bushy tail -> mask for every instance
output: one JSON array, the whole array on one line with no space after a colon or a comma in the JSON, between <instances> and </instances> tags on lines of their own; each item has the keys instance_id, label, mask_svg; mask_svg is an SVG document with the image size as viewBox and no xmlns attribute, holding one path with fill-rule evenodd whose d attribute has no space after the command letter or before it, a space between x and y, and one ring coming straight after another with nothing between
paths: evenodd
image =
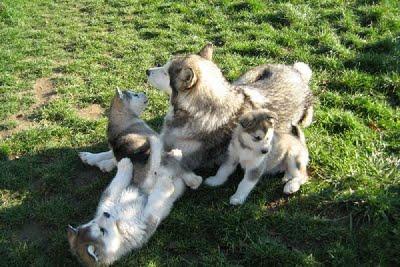
<instances>
[{"instance_id":1,"label":"bushy tail","mask_svg":"<svg viewBox=\"0 0 400 267\"><path fill-rule=\"evenodd\" d=\"M310 81L312 75L312 71L308 65L302 62L296 62L293 66L300 74L304 81L307 83Z\"/></svg>"},{"instance_id":2,"label":"bushy tail","mask_svg":"<svg viewBox=\"0 0 400 267\"><path fill-rule=\"evenodd\" d=\"M296 125L293 125L292 123L292 131L291 131L293 135L297 137L303 145L306 145L306 142L304 133L301 129L300 126Z\"/></svg>"}]
</instances>

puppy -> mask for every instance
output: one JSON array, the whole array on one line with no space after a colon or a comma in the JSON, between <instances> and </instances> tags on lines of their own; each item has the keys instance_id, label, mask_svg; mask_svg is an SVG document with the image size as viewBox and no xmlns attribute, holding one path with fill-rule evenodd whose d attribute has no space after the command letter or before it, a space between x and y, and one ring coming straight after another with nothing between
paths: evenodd
<instances>
[{"instance_id":1,"label":"puppy","mask_svg":"<svg viewBox=\"0 0 400 267\"><path fill-rule=\"evenodd\" d=\"M103 193L95 215L91 221L76 228L69 226L67 230L68 239L71 251L82 263L88 266L102 266L111 264L132 250L141 248L153 234L161 222L169 213L174 203L183 193L185 189L185 185L181 178L175 177L175 169L164 165L160 166L160 173L152 191L148 195L134 186L130 185L133 171L133 164L129 158L123 158L118 163L118 170L115 177L107 188ZM180 153L173 152L167 154L164 158L169 162L179 161L181 157ZM172 191L170 186L171 180L173 186Z\"/></svg>"},{"instance_id":2,"label":"puppy","mask_svg":"<svg viewBox=\"0 0 400 267\"><path fill-rule=\"evenodd\" d=\"M243 204L248 195L257 183L263 174L274 174L280 172L285 172L283 179L286 184L284 188L284 193L289 194L293 193L299 190L300 186L307 181L307 174L306 167L308 163L308 151L305 142L304 134L298 126L292 126L292 133L280 133L273 130L277 120L277 115L273 112L263 109L245 113L239 120L239 124L234 131L228 150L228 158L220 167L216 175L208 178L205 182L207 185L216 186L223 184L234 171L239 163L245 170L245 174L235 194L231 196L230 203L233 205Z\"/></svg>"},{"instance_id":3,"label":"puppy","mask_svg":"<svg viewBox=\"0 0 400 267\"><path fill-rule=\"evenodd\" d=\"M131 159L135 169L134 183L142 189L148 192L152 188L158 168L164 156L162 143L159 139L158 134L152 129L139 117L147 106L148 100L144 93L137 93L129 91L122 91L117 88L115 96L112 101L109 113L109 120L107 133L109 146L113 149L107 152L94 154L87 152L82 152L78 154L84 163L97 166L104 171L111 171L119 160L126 157ZM195 189L202 183L202 178L191 173L182 173L182 177L190 188Z\"/></svg>"}]
</instances>

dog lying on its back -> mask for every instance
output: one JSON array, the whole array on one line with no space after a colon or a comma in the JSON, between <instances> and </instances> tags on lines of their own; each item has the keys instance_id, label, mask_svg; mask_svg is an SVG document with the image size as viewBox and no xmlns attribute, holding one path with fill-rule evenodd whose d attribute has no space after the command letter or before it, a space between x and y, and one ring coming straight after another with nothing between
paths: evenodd
<instances>
[{"instance_id":1,"label":"dog lying on its back","mask_svg":"<svg viewBox=\"0 0 400 267\"><path fill-rule=\"evenodd\" d=\"M148 99L144 93L137 93L130 91L122 91L118 89L112 101L109 113L109 119L107 133L109 146L113 149L107 152L94 154L89 152L82 152L78 154L85 163L96 166L105 171L110 171L115 167L117 162L125 157L130 158L133 164L135 173L133 181L138 186L147 192L152 188L158 168L165 157L162 143L159 139L158 134L152 129L139 117L147 105ZM189 187L195 189L202 183L202 178L191 173L186 173L182 170L176 169L177 173L179 173ZM179 168L179 164L175 167ZM169 164L165 161L164 164Z\"/></svg>"},{"instance_id":2,"label":"dog lying on its back","mask_svg":"<svg viewBox=\"0 0 400 267\"><path fill-rule=\"evenodd\" d=\"M139 249L145 244L155 231L161 222L169 213L174 203L183 193L185 189L185 185L182 179L175 177L175 169L170 166L160 165L160 174L155 182L153 190L148 194L144 193L136 187L131 185L133 166L129 158L124 158L118 162L118 170L116 175L107 188L103 193L95 215L93 219L87 223L79 226L75 228L71 226L68 227L68 239L71 251L81 262L88 266L108 266L133 249ZM169 162L179 161L182 155L174 151L165 155L165 159Z\"/></svg>"},{"instance_id":3,"label":"dog lying on its back","mask_svg":"<svg viewBox=\"0 0 400 267\"><path fill-rule=\"evenodd\" d=\"M230 203L235 205L244 203L248 195L257 183L263 174L274 174L280 172L285 172L283 180L286 184L284 188L284 193L289 194L296 192L307 179L307 174L306 167L308 163L308 151L305 142L304 134L298 126L292 126L292 133L279 133L274 131L274 126L277 120L277 115L273 112L261 109L244 114L240 119L239 124L233 134L231 142L228 149L228 158L220 167L216 175L208 178L205 183L211 186L217 186L223 184L233 172L239 163L245 170L245 176L240 183L236 192L230 199Z\"/></svg>"}]
</instances>

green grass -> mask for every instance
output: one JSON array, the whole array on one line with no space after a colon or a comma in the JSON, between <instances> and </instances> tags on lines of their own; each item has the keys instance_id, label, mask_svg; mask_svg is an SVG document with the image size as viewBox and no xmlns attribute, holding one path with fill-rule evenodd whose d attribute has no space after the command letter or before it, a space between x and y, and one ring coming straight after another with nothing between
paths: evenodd
<instances>
[{"instance_id":1,"label":"green grass","mask_svg":"<svg viewBox=\"0 0 400 267\"><path fill-rule=\"evenodd\" d=\"M240 265L244 266L277 265L400 265L400 47L400 8L397 0L377 1L301 1L200 1L192 2L113 0L96 1L2 0L0 4L0 131L3 135L0 143L0 266L70 266L78 264L69 252L65 228L68 223L75 225L87 221L93 214L101 192L113 176L83 165L76 155L81 150L98 151L106 149L105 127L107 122L104 115L93 119L80 112L96 104L106 109L117 86L146 92L152 101L144 117L152 126L159 129L168 106L167 97L145 83L145 70L158 63L163 63L174 53L197 52L208 40L216 44L215 61L231 81L251 67L267 62L280 63L307 62L313 69L312 89L317 97L314 123L306 132L311 158L309 169L311 181L289 199L282 194L283 187L277 177L262 180L243 207L231 207L227 201L240 180L239 175L223 188L211 189L204 186L196 191L188 191L176 205L170 215L143 249L122 259L117 266L206 265ZM47 91L42 90L40 84L43 80L47 82Z\"/></svg>"}]
</instances>

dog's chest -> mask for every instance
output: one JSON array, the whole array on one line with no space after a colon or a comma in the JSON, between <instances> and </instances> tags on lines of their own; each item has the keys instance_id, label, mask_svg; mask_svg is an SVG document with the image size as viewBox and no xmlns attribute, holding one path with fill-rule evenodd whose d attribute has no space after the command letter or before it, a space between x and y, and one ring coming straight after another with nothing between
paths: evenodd
<instances>
[{"instance_id":1,"label":"dog's chest","mask_svg":"<svg viewBox=\"0 0 400 267\"><path fill-rule=\"evenodd\" d=\"M240 166L244 169L254 168L260 165L264 159L263 155L254 151L250 149L242 148L238 142L234 142L236 143L233 146L233 151L232 152L236 154L236 156L239 160Z\"/></svg>"}]
</instances>

